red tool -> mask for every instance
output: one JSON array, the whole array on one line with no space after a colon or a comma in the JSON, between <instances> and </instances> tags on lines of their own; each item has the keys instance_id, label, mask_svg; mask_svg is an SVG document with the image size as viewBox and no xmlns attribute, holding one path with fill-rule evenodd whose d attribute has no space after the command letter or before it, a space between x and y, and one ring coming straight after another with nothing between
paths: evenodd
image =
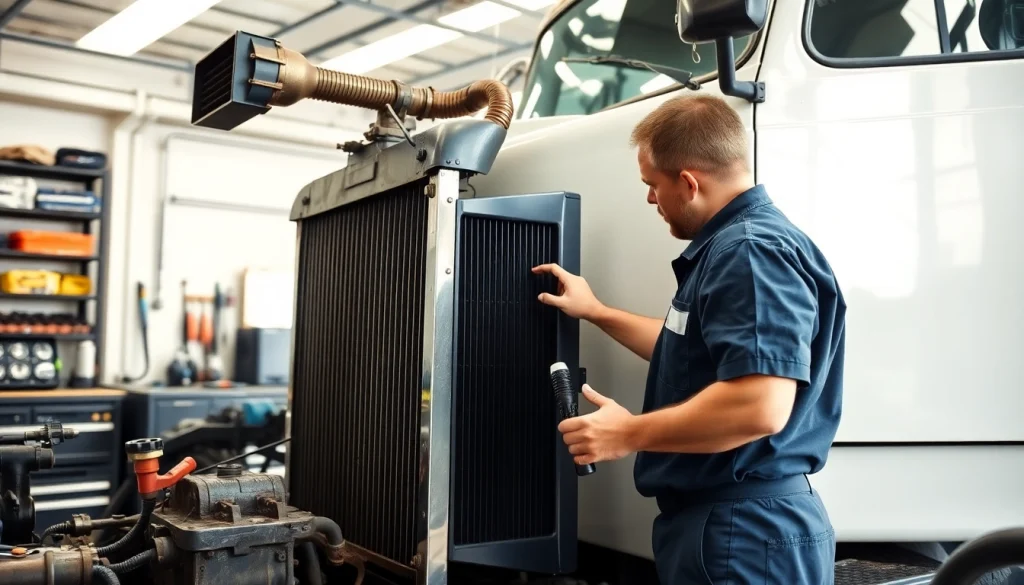
<instances>
[{"instance_id":1,"label":"red tool","mask_svg":"<svg viewBox=\"0 0 1024 585\"><path fill-rule=\"evenodd\" d=\"M165 474L159 475L159 469L160 465L159 458L163 453L163 444L161 438L145 438L125 442L125 449L129 459L133 462L139 493L142 498L147 499L154 498L165 489L174 485L181 479L195 470L197 465L194 459L190 457L185 458Z\"/></svg>"}]
</instances>

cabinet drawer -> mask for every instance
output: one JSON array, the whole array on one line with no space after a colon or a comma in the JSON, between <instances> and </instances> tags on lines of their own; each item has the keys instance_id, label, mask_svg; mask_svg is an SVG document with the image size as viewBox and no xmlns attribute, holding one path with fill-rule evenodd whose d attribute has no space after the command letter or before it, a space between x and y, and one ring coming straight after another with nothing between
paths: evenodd
<instances>
[{"instance_id":1,"label":"cabinet drawer","mask_svg":"<svg viewBox=\"0 0 1024 585\"><path fill-rule=\"evenodd\" d=\"M0 406L0 426L27 425L31 418L31 409L28 407L22 407Z\"/></svg>"}]
</instances>

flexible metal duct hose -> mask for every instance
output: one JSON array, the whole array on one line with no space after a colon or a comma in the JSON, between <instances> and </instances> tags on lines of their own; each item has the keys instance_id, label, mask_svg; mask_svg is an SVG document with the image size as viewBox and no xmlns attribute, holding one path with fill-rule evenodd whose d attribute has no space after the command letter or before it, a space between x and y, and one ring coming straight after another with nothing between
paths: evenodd
<instances>
[{"instance_id":1,"label":"flexible metal duct hose","mask_svg":"<svg viewBox=\"0 0 1024 585\"><path fill-rule=\"evenodd\" d=\"M459 90L442 92L429 88L407 86L399 82L389 81L315 67L298 52L278 46L277 53L284 63L280 75L281 89L277 90L271 100L271 105L286 106L306 98L378 110L390 104L399 111L404 104L407 114L420 118L451 118L471 115L486 107L485 119L506 129L510 126L514 110L510 90L498 80L479 80Z\"/></svg>"}]
</instances>

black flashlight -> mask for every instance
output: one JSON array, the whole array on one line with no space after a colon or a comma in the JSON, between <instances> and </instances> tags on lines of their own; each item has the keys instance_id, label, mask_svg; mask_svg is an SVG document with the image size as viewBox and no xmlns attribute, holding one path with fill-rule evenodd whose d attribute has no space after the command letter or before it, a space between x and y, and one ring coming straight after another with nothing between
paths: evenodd
<instances>
[{"instance_id":1,"label":"black flashlight","mask_svg":"<svg viewBox=\"0 0 1024 585\"><path fill-rule=\"evenodd\" d=\"M550 375L558 411L559 422L578 416L576 393L572 387L570 372L567 365L562 362L557 362L550 367ZM596 472L595 464L575 465L577 476L585 476Z\"/></svg>"}]
</instances>

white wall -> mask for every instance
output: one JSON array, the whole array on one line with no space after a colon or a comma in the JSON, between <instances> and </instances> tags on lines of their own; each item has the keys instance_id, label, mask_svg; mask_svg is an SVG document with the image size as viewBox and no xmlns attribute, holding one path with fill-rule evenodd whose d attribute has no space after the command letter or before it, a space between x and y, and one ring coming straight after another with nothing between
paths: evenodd
<instances>
[{"instance_id":1,"label":"white wall","mask_svg":"<svg viewBox=\"0 0 1024 585\"><path fill-rule=\"evenodd\" d=\"M120 269L111 273L110 307L107 359L117 374L137 375L142 370L143 358L135 299L137 281L146 283L151 300L156 301L159 291L160 309L151 308L149 330L151 368L146 380L163 380L166 367L181 342L182 321L181 280L187 281L187 294L212 295L215 281L241 302L241 276L246 267L292 270L295 252L295 229L285 210L278 214L251 211L213 209L176 204L168 205L163 239L164 251L161 291L156 290L158 251L164 197L171 195L191 199L288 210L301 186L344 165L344 153L336 150L303 148L267 141L241 140L230 136L196 132L165 125L144 126L137 137L142 155L133 163L130 206L125 212L125 228L112 244L111 262ZM237 325L240 307L237 303L222 314L222 329L229 334L227 345L221 347L228 373L233 372L234 331Z\"/></svg>"},{"instance_id":2,"label":"white wall","mask_svg":"<svg viewBox=\"0 0 1024 585\"><path fill-rule=\"evenodd\" d=\"M369 111L315 102L274 110L228 133L191 127L188 76L170 71L5 41L0 48L0 144L33 143L54 150L64 145L107 152L112 175L110 238L104 347L100 348L104 363L103 382L116 382L121 376L141 374L143 359L135 298L137 281L142 281L154 296L161 204L165 192L164 161L169 192L181 197L287 208L302 185L344 165L344 153L335 149L335 144L358 138L374 114ZM240 274L247 265L289 268L294 259L294 227L285 214L275 215L177 206L169 210L161 310L150 309L150 370L143 382L163 379L167 364L180 342L181 323L180 280L189 280L189 294L212 294L215 280L241 301ZM6 304L0 310L72 311L73 304L31 302ZM231 373L236 306L225 311L221 326L230 333L228 345L221 350ZM74 365L74 344L61 344L67 375ZM33 227L67 229L60 224L33 223ZM8 221L0 230L26 225ZM58 269L75 266L58 263L44 267ZM196 140L215 139L217 145Z\"/></svg>"}]
</instances>

